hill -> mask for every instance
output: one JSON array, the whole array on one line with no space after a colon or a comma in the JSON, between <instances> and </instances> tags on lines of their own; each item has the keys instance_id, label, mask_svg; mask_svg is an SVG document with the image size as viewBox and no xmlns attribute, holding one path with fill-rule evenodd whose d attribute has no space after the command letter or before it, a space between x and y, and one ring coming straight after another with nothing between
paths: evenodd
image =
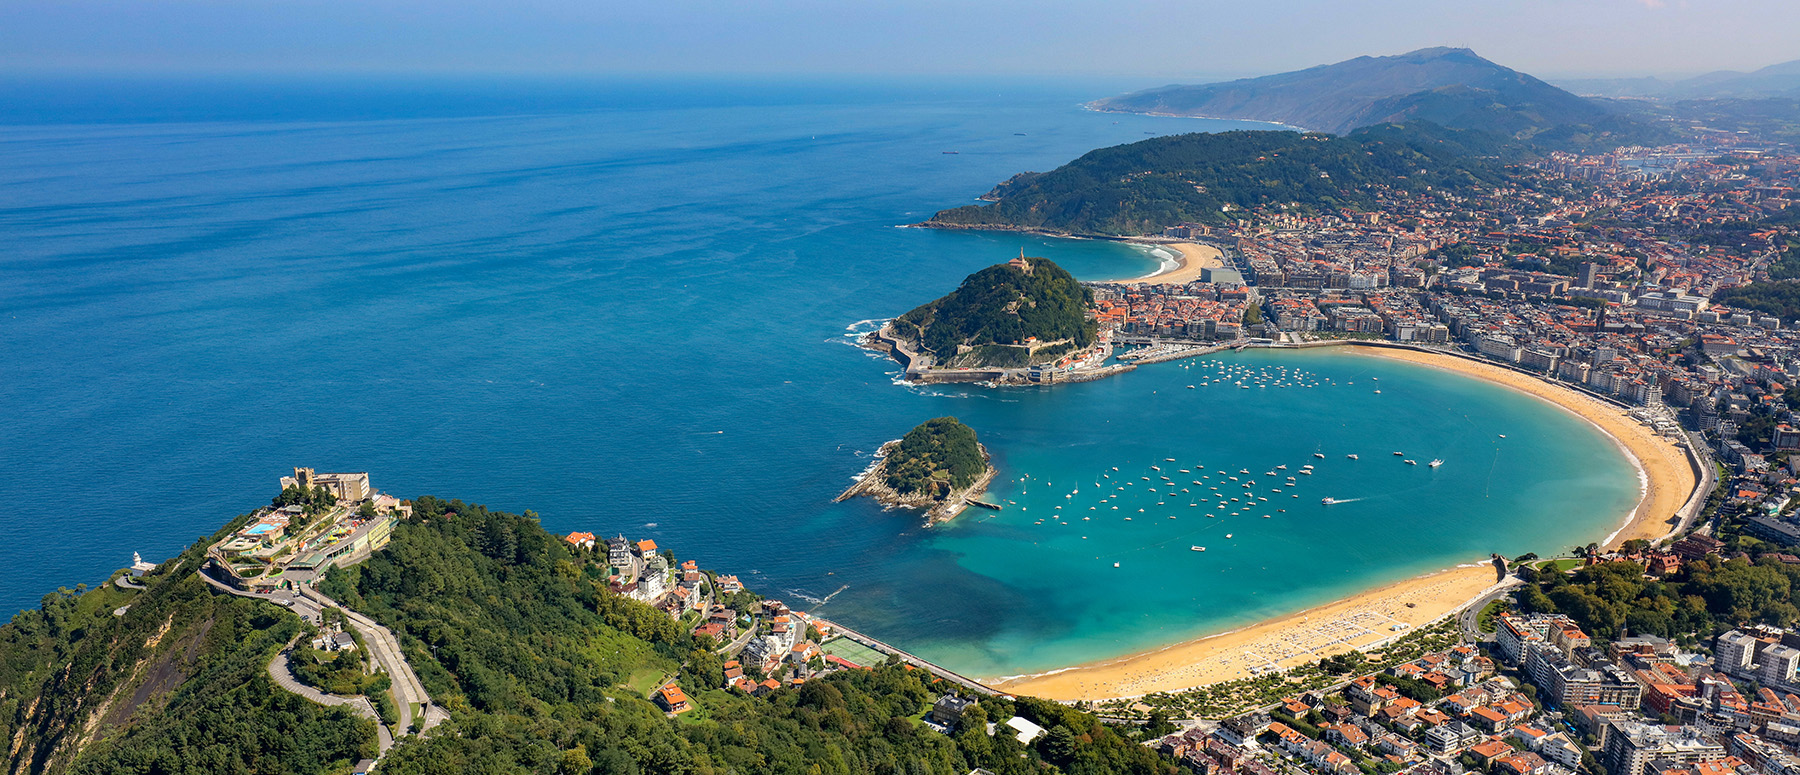
<instances>
[{"instance_id":1,"label":"hill","mask_svg":"<svg viewBox=\"0 0 1800 775\"><path fill-rule=\"evenodd\" d=\"M923 225L942 227L1021 229L1067 233L1124 236L1156 233L1165 227L1187 222L1221 224L1237 220L1246 209L1289 204L1302 210L1368 209L1384 189L1421 190L1428 186L1460 192L1508 180L1501 157L1518 152L1518 147L1481 132L1418 124L1374 126L1343 137L1270 130L1165 136L1093 151L1049 173L1020 175L987 195L992 204L965 206L939 212Z\"/></svg>"},{"instance_id":2,"label":"hill","mask_svg":"<svg viewBox=\"0 0 1800 775\"><path fill-rule=\"evenodd\" d=\"M1600 131L1629 132L1637 130L1599 105L1527 75L1486 60L1468 49L1439 47L1382 57L1365 56L1287 73L1204 85L1171 85L1095 101L1089 105L1097 110L1266 121L1340 134L1362 127L1391 122L1426 121L1453 128L1475 128L1524 139L1563 125L1597 127Z\"/></svg>"},{"instance_id":3,"label":"hill","mask_svg":"<svg viewBox=\"0 0 1800 775\"><path fill-rule=\"evenodd\" d=\"M383 774L466 773L924 773L960 775L980 766L1001 775L1099 774L1176 775L1177 766L1085 713L1044 700L983 697L952 736L929 731L917 720L946 687L926 673L897 664L842 671L755 697L723 690L723 659L685 623L609 590L605 553L575 549L544 530L533 516L490 511L480 506L422 496L414 501L414 516L397 524L391 544L359 566L331 571L320 590L390 628L431 693L452 715L430 735L405 738L380 765ZM164 565L139 593L114 586L47 595L42 610L22 612L0 630L0 731L12 742L8 773L340 773L374 750L373 724L341 710L318 707L273 685L264 670L278 648L305 627L292 612L268 603L215 594L194 576L204 555L197 548ZM644 685L667 677L686 687L695 710L673 719L645 698ZM983 732L984 723L1018 714L1049 730L1029 745ZM754 605L752 593L734 593L729 603Z\"/></svg>"},{"instance_id":4,"label":"hill","mask_svg":"<svg viewBox=\"0 0 1800 775\"><path fill-rule=\"evenodd\" d=\"M968 487L987 470L987 460L974 431L953 417L943 417L927 421L909 431L888 455L885 462L885 483L901 495L924 494L940 502L952 492Z\"/></svg>"},{"instance_id":5,"label":"hill","mask_svg":"<svg viewBox=\"0 0 1800 775\"><path fill-rule=\"evenodd\" d=\"M223 530L143 578L144 592L122 589L110 582L95 588L62 589L45 596L39 609L21 612L0 629L0 736L13 743L4 760L9 773L290 773L308 775L347 771L353 762L376 754L375 724L345 709L321 707L277 688L265 669L278 650L306 628L296 615L272 605L213 593L195 574L205 559L203 547L226 534Z\"/></svg>"},{"instance_id":6,"label":"hill","mask_svg":"<svg viewBox=\"0 0 1800 775\"><path fill-rule=\"evenodd\" d=\"M906 313L888 324L889 333L914 345L923 354L928 354L938 367L1019 367L1051 361L1092 344L1097 334L1096 324L1085 316L1093 294L1068 272L1047 259L1021 257L1010 262L991 266L969 276L951 293Z\"/></svg>"},{"instance_id":7,"label":"hill","mask_svg":"<svg viewBox=\"0 0 1800 775\"><path fill-rule=\"evenodd\" d=\"M1650 77L1603 79L1573 79L1557 82L1563 87L1580 94L1607 97L1648 97L1669 100L1729 98L1748 99L1775 97L1800 98L1800 59L1772 65L1751 72L1717 71L1686 79L1666 80Z\"/></svg>"}]
</instances>

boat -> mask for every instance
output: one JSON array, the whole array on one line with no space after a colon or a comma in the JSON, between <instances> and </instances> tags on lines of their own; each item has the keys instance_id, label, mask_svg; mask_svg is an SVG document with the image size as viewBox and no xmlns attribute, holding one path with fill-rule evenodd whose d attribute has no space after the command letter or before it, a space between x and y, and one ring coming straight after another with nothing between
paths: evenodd
<instances>
[{"instance_id":1,"label":"boat","mask_svg":"<svg viewBox=\"0 0 1800 775\"><path fill-rule=\"evenodd\" d=\"M1416 461L1411 459L1402 460L1404 463L1410 465L1417 465Z\"/></svg>"},{"instance_id":2,"label":"boat","mask_svg":"<svg viewBox=\"0 0 1800 775\"><path fill-rule=\"evenodd\" d=\"M1249 474L1250 472L1246 469L1239 469L1241 470L1237 473L1244 474Z\"/></svg>"},{"instance_id":3,"label":"boat","mask_svg":"<svg viewBox=\"0 0 1800 775\"><path fill-rule=\"evenodd\" d=\"M1348 459L1356 460L1360 458L1356 453L1352 453L1347 455Z\"/></svg>"},{"instance_id":4,"label":"boat","mask_svg":"<svg viewBox=\"0 0 1800 775\"><path fill-rule=\"evenodd\" d=\"M947 155L958 155L960 151L955 151L942 151L942 154Z\"/></svg>"},{"instance_id":5,"label":"boat","mask_svg":"<svg viewBox=\"0 0 1800 775\"><path fill-rule=\"evenodd\" d=\"M1114 568L1118 568L1120 567L1120 563L1116 562L1112 564Z\"/></svg>"},{"instance_id":6,"label":"boat","mask_svg":"<svg viewBox=\"0 0 1800 775\"><path fill-rule=\"evenodd\" d=\"M1503 439L1508 437L1504 434L1499 434L1498 437Z\"/></svg>"},{"instance_id":7,"label":"boat","mask_svg":"<svg viewBox=\"0 0 1800 775\"><path fill-rule=\"evenodd\" d=\"M1320 500L1322 505L1333 505L1338 502L1335 498L1329 497L1325 497Z\"/></svg>"},{"instance_id":8,"label":"boat","mask_svg":"<svg viewBox=\"0 0 1800 775\"><path fill-rule=\"evenodd\" d=\"M1444 461L1440 459L1435 459L1428 463L1429 467L1434 468L1438 467L1442 465Z\"/></svg>"},{"instance_id":9,"label":"boat","mask_svg":"<svg viewBox=\"0 0 1800 775\"><path fill-rule=\"evenodd\" d=\"M1395 456L1404 456L1404 452L1396 451L1392 453Z\"/></svg>"},{"instance_id":10,"label":"boat","mask_svg":"<svg viewBox=\"0 0 1800 775\"><path fill-rule=\"evenodd\" d=\"M1225 535L1225 538L1229 539L1234 538L1232 534L1229 533Z\"/></svg>"},{"instance_id":11,"label":"boat","mask_svg":"<svg viewBox=\"0 0 1800 775\"><path fill-rule=\"evenodd\" d=\"M1161 470L1159 466L1153 465L1149 466L1154 470L1159 471Z\"/></svg>"},{"instance_id":12,"label":"boat","mask_svg":"<svg viewBox=\"0 0 1800 775\"><path fill-rule=\"evenodd\" d=\"M1287 470L1287 465L1283 464L1281 465L1276 466L1276 470Z\"/></svg>"},{"instance_id":13,"label":"boat","mask_svg":"<svg viewBox=\"0 0 1800 775\"><path fill-rule=\"evenodd\" d=\"M1374 390L1373 393L1378 394L1382 393L1381 392L1378 388L1377 390Z\"/></svg>"},{"instance_id":14,"label":"boat","mask_svg":"<svg viewBox=\"0 0 1800 775\"><path fill-rule=\"evenodd\" d=\"M1299 473L1306 475L1312 475L1313 471L1310 469L1302 469Z\"/></svg>"},{"instance_id":15,"label":"boat","mask_svg":"<svg viewBox=\"0 0 1800 775\"><path fill-rule=\"evenodd\" d=\"M1176 459L1172 458L1165 458L1165 462L1176 462Z\"/></svg>"},{"instance_id":16,"label":"boat","mask_svg":"<svg viewBox=\"0 0 1800 775\"><path fill-rule=\"evenodd\" d=\"M1195 545L1190 547L1190 551L1202 552L1206 551L1206 547Z\"/></svg>"},{"instance_id":17,"label":"boat","mask_svg":"<svg viewBox=\"0 0 1800 775\"><path fill-rule=\"evenodd\" d=\"M1196 389L1194 385L1188 385L1187 388L1191 390Z\"/></svg>"},{"instance_id":18,"label":"boat","mask_svg":"<svg viewBox=\"0 0 1800 775\"><path fill-rule=\"evenodd\" d=\"M1325 456L1321 453L1314 453L1314 457L1319 459L1323 459Z\"/></svg>"}]
</instances>

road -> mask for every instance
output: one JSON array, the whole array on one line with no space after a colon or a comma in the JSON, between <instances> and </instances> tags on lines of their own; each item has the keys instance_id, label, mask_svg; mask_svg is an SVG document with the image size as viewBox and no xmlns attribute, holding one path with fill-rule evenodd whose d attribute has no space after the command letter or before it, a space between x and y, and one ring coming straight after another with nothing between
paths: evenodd
<instances>
[{"instance_id":1,"label":"road","mask_svg":"<svg viewBox=\"0 0 1800 775\"><path fill-rule=\"evenodd\" d=\"M299 681L293 676L289 667L289 658L293 643L289 642L268 666L268 675L285 690L299 695L317 704L329 706L347 706L358 714L376 722L378 738L378 751L384 755L393 745L393 739L387 727L381 724L377 713L366 697L345 697L324 693Z\"/></svg>"},{"instance_id":2,"label":"road","mask_svg":"<svg viewBox=\"0 0 1800 775\"><path fill-rule=\"evenodd\" d=\"M1518 586L1522 585L1523 581L1514 576L1509 575L1505 580L1474 601L1459 613L1459 620L1464 638L1471 642L1485 642L1493 640L1494 635L1480 632L1478 625L1479 613L1495 600L1507 595Z\"/></svg>"},{"instance_id":3,"label":"road","mask_svg":"<svg viewBox=\"0 0 1800 775\"><path fill-rule=\"evenodd\" d=\"M265 600L291 609L298 615L313 623L320 623L323 608L336 608L343 611L347 623L360 634L377 666L390 677L392 694L397 706L399 721L397 728L403 736L411 734L415 724L413 705L417 704L424 708L423 718L416 720L420 734L448 719L447 712L435 705L407 661L391 631L363 615L345 607L325 595L304 587L300 595L249 593L220 582L203 572L197 572L198 576L215 589L232 595ZM287 668L285 649L270 666L270 673L283 687L326 705L355 704L351 701L312 690L302 691L292 688L305 686L293 680ZM392 743L389 730L378 723L378 736L388 741L382 748L383 755ZM332 698L338 702L323 701L322 697Z\"/></svg>"}]
</instances>

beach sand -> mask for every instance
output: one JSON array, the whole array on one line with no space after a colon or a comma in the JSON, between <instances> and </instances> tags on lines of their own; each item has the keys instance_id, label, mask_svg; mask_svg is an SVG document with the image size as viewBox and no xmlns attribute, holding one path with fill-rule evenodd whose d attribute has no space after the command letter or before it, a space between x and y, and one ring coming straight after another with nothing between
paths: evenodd
<instances>
[{"instance_id":1,"label":"beach sand","mask_svg":"<svg viewBox=\"0 0 1800 775\"><path fill-rule=\"evenodd\" d=\"M1144 653L1084 665L1051 674L994 682L989 685L1010 692L1062 700L1098 700L1185 689L1250 676L1252 669L1273 666L1284 669L1395 637L1394 624L1407 623L1407 631L1457 610L1485 594L1497 579L1493 567L1485 564L1458 567L1392 584L1306 611L1255 624L1249 627ZM1606 544L1613 546L1633 538L1656 539L1666 536L1675 524L1674 516L1696 484L1682 450L1627 416L1623 410L1573 390L1496 366L1445 355L1387 348L1353 347L1350 352L1418 363L1497 383L1542 399L1591 422L1617 441L1644 475L1644 497Z\"/></svg>"},{"instance_id":2,"label":"beach sand","mask_svg":"<svg viewBox=\"0 0 1800 775\"><path fill-rule=\"evenodd\" d=\"M1190 242L1159 243L1155 246L1177 252L1177 263L1174 267L1145 276L1119 282L1155 284L1176 284L1181 285L1200 280L1202 269L1223 267L1223 253L1216 247Z\"/></svg>"},{"instance_id":3,"label":"beach sand","mask_svg":"<svg viewBox=\"0 0 1800 775\"><path fill-rule=\"evenodd\" d=\"M1252 670L1272 666L1285 669L1402 635L1459 608L1485 593L1497 581L1495 568L1486 564L1463 566L1395 583L1338 601L1229 632L1159 650L1086 665L1052 674L991 683L994 689L1059 700L1098 700L1185 689L1252 676Z\"/></svg>"}]
</instances>

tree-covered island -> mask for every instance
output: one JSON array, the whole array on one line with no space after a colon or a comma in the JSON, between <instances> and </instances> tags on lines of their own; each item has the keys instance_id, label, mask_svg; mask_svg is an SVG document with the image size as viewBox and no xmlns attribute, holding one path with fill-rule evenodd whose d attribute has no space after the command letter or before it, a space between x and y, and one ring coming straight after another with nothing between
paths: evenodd
<instances>
[{"instance_id":1,"label":"tree-covered island","mask_svg":"<svg viewBox=\"0 0 1800 775\"><path fill-rule=\"evenodd\" d=\"M927 524L950 520L982 492L996 473L986 449L980 444L974 431L954 417L941 417L921 423L898 440L887 442L878 453L880 460L860 477L856 484L839 496L839 501L860 495L869 496L888 506L927 509Z\"/></svg>"}]
</instances>

